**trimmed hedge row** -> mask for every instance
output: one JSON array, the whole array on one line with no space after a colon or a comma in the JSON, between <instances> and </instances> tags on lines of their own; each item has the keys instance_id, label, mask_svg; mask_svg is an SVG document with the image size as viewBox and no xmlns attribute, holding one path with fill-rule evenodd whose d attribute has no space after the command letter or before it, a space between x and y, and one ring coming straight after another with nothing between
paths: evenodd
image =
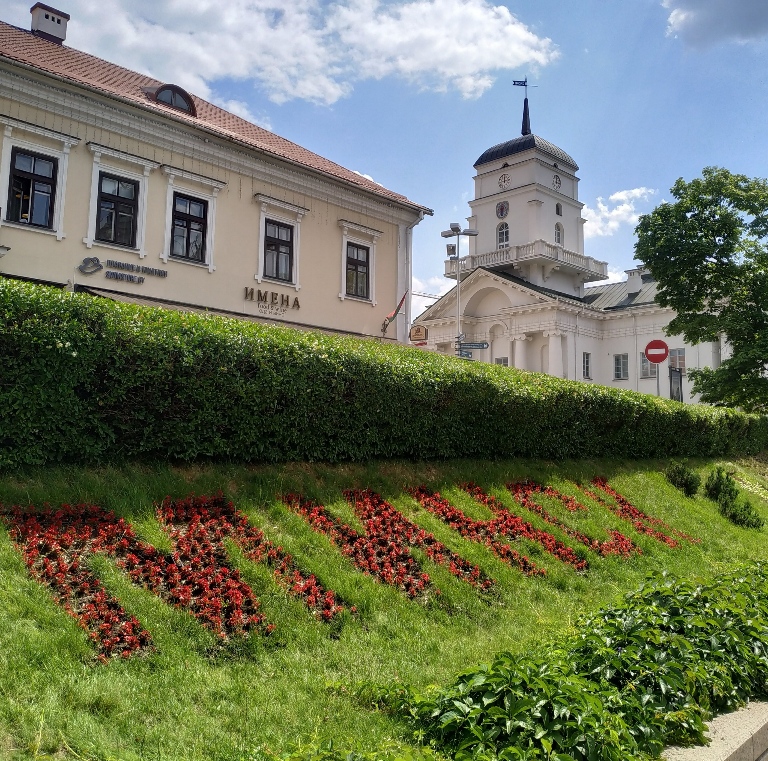
<instances>
[{"instance_id":1,"label":"trimmed hedge row","mask_svg":"<svg viewBox=\"0 0 768 761\"><path fill-rule=\"evenodd\" d=\"M11 280L0 280L0 468L59 462L92 462L140 456L166 459L229 458L241 461L364 460L373 458L524 457L541 458L704 456L764 449L768 440L767 419L729 410L671 403L651 396L430 354L408 348L266 326L235 320L126 305Z\"/></svg>"}]
</instances>

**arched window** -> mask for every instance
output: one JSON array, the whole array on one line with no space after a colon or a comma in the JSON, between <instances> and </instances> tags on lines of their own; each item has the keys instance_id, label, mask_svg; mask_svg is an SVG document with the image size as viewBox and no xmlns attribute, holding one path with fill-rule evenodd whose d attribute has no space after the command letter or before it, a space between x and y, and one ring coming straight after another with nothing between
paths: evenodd
<instances>
[{"instance_id":1,"label":"arched window","mask_svg":"<svg viewBox=\"0 0 768 761\"><path fill-rule=\"evenodd\" d=\"M563 245L563 226L558 222L555 226L555 244L559 245Z\"/></svg>"},{"instance_id":2,"label":"arched window","mask_svg":"<svg viewBox=\"0 0 768 761\"><path fill-rule=\"evenodd\" d=\"M497 248L500 249L509 248L509 226L507 222L502 222L497 228Z\"/></svg>"},{"instance_id":3,"label":"arched window","mask_svg":"<svg viewBox=\"0 0 768 761\"><path fill-rule=\"evenodd\" d=\"M561 216L562 216L562 206L560 203L556 203L556 215Z\"/></svg>"},{"instance_id":4,"label":"arched window","mask_svg":"<svg viewBox=\"0 0 768 761\"><path fill-rule=\"evenodd\" d=\"M193 100L189 94L181 88L175 85L167 84L159 87L152 93L149 91L156 101L188 113L193 116L196 116L196 111Z\"/></svg>"}]
</instances>

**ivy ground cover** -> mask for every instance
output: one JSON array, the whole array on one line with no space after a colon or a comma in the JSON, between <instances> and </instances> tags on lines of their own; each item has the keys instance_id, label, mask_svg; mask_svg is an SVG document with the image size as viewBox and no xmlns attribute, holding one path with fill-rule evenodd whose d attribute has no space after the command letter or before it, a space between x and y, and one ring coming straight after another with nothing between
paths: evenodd
<instances>
[{"instance_id":1,"label":"ivy ground cover","mask_svg":"<svg viewBox=\"0 0 768 761\"><path fill-rule=\"evenodd\" d=\"M0 755L10 758L48 757L98 759L270 759L296 744L364 737L367 751L392 743L408 750L410 730L395 718L360 703L354 692L360 683L451 684L458 673L503 651L544 653L577 619L642 584L647 572L665 570L685 578L704 577L745 559L766 558L765 535L730 526L704 498L687 499L664 480L664 462L631 467L608 462L555 466L532 462L462 463L440 465L298 466L260 469L216 466L37 471L0 481L0 501L9 509L0 538ZM555 555L559 543L588 564L583 569ZM530 535L512 537L494 529L525 524ZM601 475L612 494L592 482ZM627 539L608 551L618 534ZM91 604L90 619L78 617Z\"/></svg>"}]
</instances>

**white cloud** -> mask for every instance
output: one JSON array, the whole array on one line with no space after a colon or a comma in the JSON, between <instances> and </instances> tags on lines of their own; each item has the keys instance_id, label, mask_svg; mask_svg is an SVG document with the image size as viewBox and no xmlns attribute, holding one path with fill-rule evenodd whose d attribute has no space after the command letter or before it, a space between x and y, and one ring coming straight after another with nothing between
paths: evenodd
<instances>
[{"instance_id":1,"label":"white cloud","mask_svg":"<svg viewBox=\"0 0 768 761\"><path fill-rule=\"evenodd\" d=\"M582 215L587 221L584 227L584 238L611 236L624 226L636 226L641 211L636 208L636 201L648 201L657 191L649 188L641 187L632 189L615 192L608 199L610 206L601 196L596 199L596 209L585 205Z\"/></svg>"},{"instance_id":2,"label":"white cloud","mask_svg":"<svg viewBox=\"0 0 768 761\"><path fill-rule=\"evenodd\" d=\"M165 81L176 83L202 97L212 99L216 81L228 78L256 84L276 104L298 98L329 105L349 94L358 80L398 77L420 87L439 91L455 90L468 98L477 97L492 85L496 71L545 66L559 56L552 40L535 35L503 5L494 6L487 0L343 0L337 3L315 0L296 3L285 0L165 0L99 0L68 0L69 23L67 44ZM29 11L17 0L11 1L8 21L28 28Z\"/></svg>"},{"instance_id":3,"label":"white cloud","mask_svg":"<svg viewBox=\"0 0 768 761\"><path fill-rule=\"evenodd\" d=\"M693 47L706 47L721 41L734 40L744 42L768 36L768 4L763 0L662 0L662 5L670 11L667 30L668 36L678 36Z\"/></svg>"},{"instance_id":4,"label":"white cloud","mask_svg":"<svg viewBox=\"0 0 768 761\"><path fill-rule=\"evenodd\" d=\"M414 276L412 279L412 294L419 293L426 293L437 296L440 296L446 293L454 287L455 282L440 276L431 276L424 281ZM419 296L412 295L411 306L412 320L414 320L424 311L430 306L435 303L436 299L427 298Z\"/></svg>"}]
</instances>

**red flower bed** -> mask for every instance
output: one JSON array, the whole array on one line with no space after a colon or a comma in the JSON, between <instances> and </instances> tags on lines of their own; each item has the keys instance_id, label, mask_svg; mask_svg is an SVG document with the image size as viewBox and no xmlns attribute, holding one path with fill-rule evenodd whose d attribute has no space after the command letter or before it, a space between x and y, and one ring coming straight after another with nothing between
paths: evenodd
<instances>
[{"instance_id":1,"label":"red flower bed","mask_svg":"<svg viewBox=\"0 0 768 761\"><path fill-rule=\"evenodd\" d=\"M20 551L31 576L49 589L55 600L85 629L96 646L101 660L117 655L127 657L138 651L146 651L152 648L151 637L135 618L127 614L116 599L108 594L99 580L86 566L85 560L92 552L104 552L115 555L133 546L137 541L130 526L121 519L97 506L80 504L76 506L64 505L57 509L46 507L42 510L14 508L4 514L12 539Z\"/></svg>"},{"instance_id":2,"label":"red flower bed","mask_svg":"<svg viewBox=\"0 0 768 761\"><path fill-rule=\"evenodd\" d=\"M378 495L369 490L348 490L343 493L365 526L366 534L361 534L331 515L325 507L299 495L287 495L282 499L288 507L304 517L313 529L327 536L358 568L383 582L399 588L411 598L424 594L430 585L430 579L410 552L409 547L419 547L434 562L447 566L455 576L482 590L490 588L494 582L486 577L479 568L452 552L434 537L411 522Z\"/></svg>"},{"instance_id":3,"label":"red flower bed","mask_svg":"<svg viewBox=\"0 0 768 761\"><path fill-rule=\"evenodd\" d=\"M459 486L477 501L489 507L496 516L495 520L498 534L513 539L523 538L537 543L553 556L580 572L588 569L587 561L578 557L574 550L547 532L536 528L531 524L513 513L496 497L488 494L480 487L472 483L467 483Z\"/></svg>"},{"instance_id":4,"label":"red flower bed","mask_svg":"<svg viewBox=\"0 0 768 761\"><path fill-rule=\"evenodd\" d=\"M324 589L313 574L305 575L296 565L291 555L283 551L282 547L275 547L259 529L250 525L246 516L235 509L232 503L221 495L211 496L190 497L184 500L171 500L168 496L158 508L158 518L167 528L175 545L174 556L181 562L203 562L203 558L215 558L220 565L225 562L224 538L229 537L240 547L247 558L254 562L264 562L274 569L274 575L279 584L291 594L302 599L315 616L325 621L329 621L344 610L333 591Z\"/></svg>"},{"instance_id":5,"label":"red flower bed","mask_svg":"<svg viewBox=\"0 0 768 761\"><path fill-rule=\"evenodd\" d=\"M685 534L669 526L661 520L647 515L633 505L629 501L608 485L607 479L603 477L595 477L590 483L604 494L597 493L582 486L580 487L585 494L604 506L619 517L631 523L637 531L652 537L674 548L678 546L679 542L655 527L661 527L669 531L678 537L692 543L699 543L701 540ZM607 499L606 495L612 499Z\"/></svg>"},{"instance_id":6,"label":"red flower bed","mask_svg":"<svg viewBox=\"0 0 768 761\"><path fill-rule=\"evenodd\" d=\"M496 555L509 564L516 567L528 576L545 575L545 570L539 568L527 558L498 538L501 534L498 518L488 521L474 520L452 505L437 492L433 492L424 486L407 490L423 508L435 515L466 539L488 546Z\"/></svg>"},{"instance_id":7,"label":"red flower bed","mask_svg":"<svg viewBox=\"0 0 768 761\"><path fill-rule=\"evenodd\" d=\"M543 486L533 482L526 481L507 484L507 488L512 494L516 501L529 510L538 514L548 523L557 527L569 536L602 556L617 555L624 557L628 557L634 552L641 554L641 550L627 537L615 530L610 529L606 530L612 539L605 541L595 539L580 531L569 526L550 513L543 507L534 501L533 495L539 494L556 499L562 502L569 511L574 512L588 509L571 496L562 494L550 486Z\"/></svg>"}]
</instances>

